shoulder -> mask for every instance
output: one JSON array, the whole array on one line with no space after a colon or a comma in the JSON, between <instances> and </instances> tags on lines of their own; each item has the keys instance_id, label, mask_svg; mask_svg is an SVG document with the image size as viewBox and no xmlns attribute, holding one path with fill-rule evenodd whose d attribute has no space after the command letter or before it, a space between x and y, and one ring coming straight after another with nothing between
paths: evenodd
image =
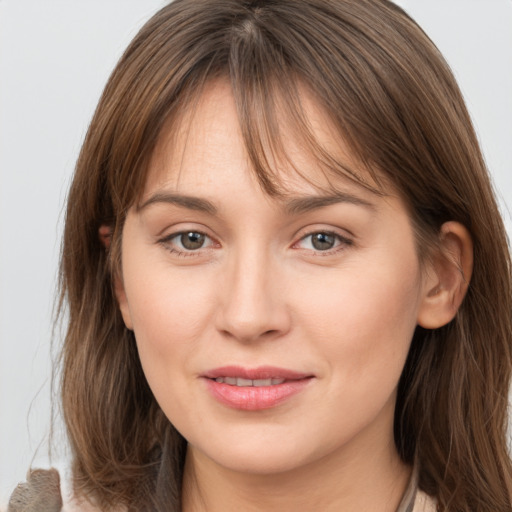
<instances>
[{"instance_id":1,"label":"shoulder","mask_svg":"<svg viewBox=\"0 0 512 512\"><path fill-rule=\"evenodd\" d=\"M8 507L7 512L101 512L100 510L89 503L72 498L69 500L63 500L62 496L60 476L57 470L53 468L48 470L36 469L30 470L27 476L27 481L19 484L11 495Z\"/></svg>"}]
</instances>

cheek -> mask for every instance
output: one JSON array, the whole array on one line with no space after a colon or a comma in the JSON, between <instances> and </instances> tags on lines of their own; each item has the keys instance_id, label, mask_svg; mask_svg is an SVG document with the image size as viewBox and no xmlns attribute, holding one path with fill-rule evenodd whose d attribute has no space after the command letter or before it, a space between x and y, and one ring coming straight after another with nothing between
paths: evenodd
<instances>
[{"instance_id":1,"label":"cheek","mask_svg":"<svg viewBox=\"0 0 512 512\"><path fill-rule=\"evenodd\" d=\"M213 301L211 295L214 284L210 278L196 269L191 272L173 271L165 261L165 256L148 261L132 252L123 262L126 295L128 302L139 354L144 371L152 388L179 373L171 371L175 367L186 368L189 360L189 355L196 350L200 339L211 322Z\"/></svg>"},{"instance_id":2,"label":"cheek","mask_svg":"<svg viewBox=\"0 0 512 512\"><path fill-rule=\"evenodd\" d=\"M164 352L171 346L193 344L200 335L210 316L210 311L212 304L210 298L209 287L205 286L200 287L188 286L189 283L181 283L179 278L170 279L172 285L160 280L157 285L149 285L139 294L137 299L131 301L134 330L145 342L153 345L155 350Z\"/></svg>"},{"instance_id":3,"label":"cheek","mask_svg":"<svg viewBox=\"0 0 512 512\"><path fill-rule=\"evenodd\" d=\"M158 272L156 267L152 267L156 276L145 275L140 287L128 291L131 309L134 329L139 356L144 373L154 396L168 418L172 418L174 424L181 427L184 419L188 418L193 401L190 394L195 378L194 356L200 351L201 341L210 323L212 301L210 295L210 287L205 279L194 281L171 272Z\"/></svg>"},{"instance_id":4,"label":"cheek","mask_svg":"<svg viewBox=\"0 0 512 512\"><path fill-rule=\"evenodd\" d=\"M420 272L415 257L403 264L396 264L377 259L382 264L375 268L365 264L360 265L360 269L346 268L324 282L317 279L302 284L302 290L309 289L307 296L302 293L301 312L297 315L304 319L303 327L308 338L317 340L317 350L322 351L329 361L329 371L345 380L352 381L361 379L386 378L397 380L401 372L415 328L420 295Z\"/></svg>"}]
</instances>

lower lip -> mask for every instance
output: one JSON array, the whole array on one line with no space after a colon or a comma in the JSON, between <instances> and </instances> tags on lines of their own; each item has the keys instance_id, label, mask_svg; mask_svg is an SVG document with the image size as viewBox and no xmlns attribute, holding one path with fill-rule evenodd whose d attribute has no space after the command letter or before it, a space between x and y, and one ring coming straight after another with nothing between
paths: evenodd
<instances>
[{"instance_id":1,"label":"lower lip","mask_svg":"<svg viewBox=\"0 0 512 512\"><path fill-rule=\"evenodd\" d=\"M244 387L231 385L223 383L219 383L212 379L207 378L206 383L210 392L216 400L223 404L235 409L254 411L268 409L279 405L298 393L304 389L312 379L308 378L286 381L280 384L269 386L261 386L257 387L251 386Z\"/></svg>"}]
</instances>

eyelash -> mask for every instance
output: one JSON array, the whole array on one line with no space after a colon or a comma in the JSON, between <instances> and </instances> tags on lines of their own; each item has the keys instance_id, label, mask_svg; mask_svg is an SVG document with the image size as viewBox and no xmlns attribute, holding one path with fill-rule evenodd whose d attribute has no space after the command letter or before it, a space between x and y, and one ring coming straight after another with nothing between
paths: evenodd
<instances>
[{"instance_id":1,"label":"eyelash","mask_svg":"<svg viewBox=\"0 0 512 512\"><path fill-rule=\"evenodd\" d=\"M305 234L292 246L295 247L300 243L316 235L322 235L331 236L335 238L335 243L334 247L324 250L314 249L303 249L309 251L315 256L330 256L337 253L342 251L353 245L353 240L341 235L335 231L323 230L315 230ZM310 244L313 244L312 239ZM297 249L301 249L297 247Z\"/></svg>"},{"instance_id":2,"label":"eyelash","mask_svg":"<svg viewBox=\"0 0 512 512\"><path fill-rule=\"evenodd\" d=\"M206 250L210 250L214 244L212 238L205 233L201 231L197 230L185 230L175 233L173 233L159 240L158 243L164 246L164 248L173 254L179 257L196 257L202 254ZM172 241L186 234L194 234L206 237L211 242L211 246L207 247L201 247L196 250L188 250L185 248L182 250L173 245Z\"/></svg>"},{"instance_id":3,"label":"eyelash","mask_svg":"<svg viewBox=\"0 0 512 512\"><path fill-rule=\"evenodd\" d=\"M186 230L171 234L157 241L167 250L178 257L196 257L202 255L206 251L211 250L215 244L212 238L202 231L196 230ZM323 250L315 249L302 249L310 252L316 256L329 256L344 250L354 244L352 240L333 231L323 230L316 230L305 234L296 242L291 247L300 250L299 244L309 238L315 235L324 235L334 237L336 245L330 249ZM200 247L195 250L191 249L178 249L172 241L186 234L194 234L203 236L210 241L209 247Z\"/></svg>"}]
</instances>

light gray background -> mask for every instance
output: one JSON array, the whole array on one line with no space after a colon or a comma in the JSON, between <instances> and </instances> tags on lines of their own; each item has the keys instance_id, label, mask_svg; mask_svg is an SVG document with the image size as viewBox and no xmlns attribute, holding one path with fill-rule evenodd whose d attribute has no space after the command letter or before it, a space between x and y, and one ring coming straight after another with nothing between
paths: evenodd
<instances>
[{"instance_id":1,"label":"light gray background","mask_svg":"<svg viewBox=\"0 0 512 512\"><path fill-rule=\"evenodd\" d=\"M93 110L109 74L124 48L145 20L165 2L159 0L0 0L0 507L18 481L23 480L29 464L49 465L46 442L50 423L50 348L52 316L63 206L75 160ZM512 0L399 0L400 4L419 22L445 55L454 70L465 95L502 203L509 233L512 225L506 205L512 205ZM62 469L66 466L65 440L58 437L60 448L53 462Z\"/></svg>"}]
</instances>

